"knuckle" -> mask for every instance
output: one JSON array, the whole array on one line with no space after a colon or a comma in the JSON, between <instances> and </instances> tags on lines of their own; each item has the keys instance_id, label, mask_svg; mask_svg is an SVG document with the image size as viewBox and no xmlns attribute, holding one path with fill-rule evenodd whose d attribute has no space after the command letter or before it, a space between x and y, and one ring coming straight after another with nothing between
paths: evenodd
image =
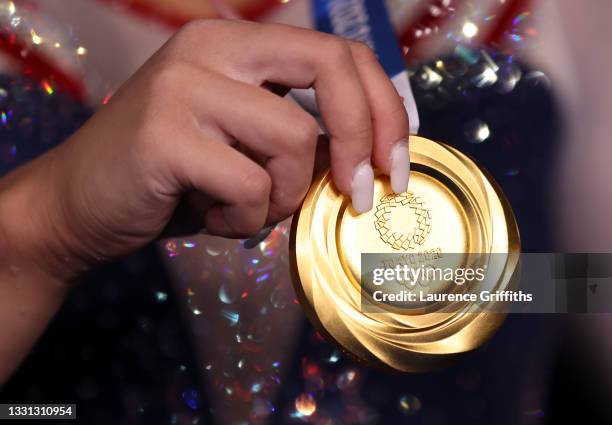
<instances>
[{"instance_id":1,"label":"knuckle","mask_svg":"<svg viewBox=\"0 0 612 425\"><path fill-rule=\"evenodd\" d=\"M298 192L289 195L287 194L280 193L275 196L270 207L270 218L274 221L280 221L294 213L298 208L302 200L307 188L307 186Z\"/></svg>"},{"instance_id":2,"label":"knuckle","mask_svg":"<svg viewBox=\"0 0 612 425\"><path fill-rule=\"evenodd\" d=\"M261 224L253 222L249 222L241 221L236 223L234 228L237 234L242 235L243 238L256 236L261 229L262 229L265 223L263 219Z\"/></svg>"},{"instance_id":3,"label":"knuckle","mask_svg":"<svg viewBox=\"0 0 612 425\"><path fill-rule=\"evenodd\" d=\"M349 45L346 40L336 36L327 36L325 43L324 50L328 59L333 61L337 63L346 63L352 61L352 54Z\"/></svg>"},{"instance_id":4,"label":"knuckle","mask_svg":"<svg viewBox=\"0 0 612 425\"><path fill-rule=\"evenodd\" d=\"M398 123L398 131L403 135L408 134L409 130L408 114L405 108L401 99L398 94L398 100L397 105L390 110L387 115L391 121L391 122Z\"/></svg>"},{"instance_id":5,"label":"knuckle","mask_svg":"<svg viewBox=\"0 0 612 425\"><path fill-rule=\"evenodd\" d=\"M367 122L359 126L354 126L347 130L346 134L352 139L360 141L371 141L373 133L371 122Z\"/></svg>"},{"instance_id":6,"label":"knuckle","mask_svg":"<svg viewBox=\"0 0 612 425\"><path fill-rule=\"evenodd\" d=\"M165 90L179 88L185 74L189 72L189 66L181 61L166 59L157 64L152 68L150 76L150 85L153 92L160 91L165 92Z\"/></svg>"},{"instance_id":7,"label":"knuckle","mask_svg":"<svg viewBox=\"0 0 612 425\"><path fill-rule=\"evenodd\" d=\"M190 41L199 39L202 40L202 33L213 32L221 27L225 24L225 21L220 19L195 19L188 22L180 28L174 38L180 41Z\"/></svg>"},{"instance_id":8,"label":"knuckle","mask_svg":"<svg viewBox=\"0 0 612 425\"><path fill-rule=\"evenodd\" d=\"M376 55L372 49L367 44L360 41L350 41L350 45L352 50L353 55L357 61L362 62L368 62L377 61Z\"/></svg>"},{"instance_id":9,"label":"knuckle","mask_svg":"<svg viewBox=\"0 0 612 425\"><path fill-rule=\"evenodd\" d=\"M242 179L243 201L248 205L260 205L268 200L271 192L272 185L272 181L269 175L262 169L260 170L255 170L244 173Z\"/></svg>"},{"instance_id":10,"label":"knuckle","mask_svg":"<svg viewBox=\"0 0 612 425\"><path fill-rule=\"evenodd\" d=\"M303 113L299 119L295 120L294 127L294 132L296 141L296 145L300 151L307 150L312 150L314 147L319 134L319 127L315 119L311 116L309 114Z\"/></svg>"},{"instance_id":11,"label":"knuckle","mask_svg":"<svg viewBox=\"0 0 612 425\"><path fill-rule=\"evenodd\" d=\"M272 221L279 221L287 217L295 212L301 203L309 188L312 177L312 173L314 161L314 155L311 155L307 158L301 158L296 161L279 161L274 164L274 174L280 176L291 176L291 178L279 179L279 184L274 186L270 197L269 216Z\"/></svg>"},{"instance_id":12,"label":"knuckle","mask_svg":"<svg viewBox=\"0 0 612 425\"><path fill-rule=\"evenodd\" d=\"M178 112L183 108L184 102L188 94L185 89L185 82L194 76L193 69L189 64L180 61L167 59L157 63L150 68L147 76L142 81L143 86L140 89L142 93L145 93L140 100L139 115L141 116L140 126L145 128L154 127L156 129L168 127L168 120L180 118L182 115Z\"/></svg>"},{"instance_id":13,"label":"knuckle","mask_svg":"<svg viewBox=\"0 0 612 425\"><path fill-rule=\"evenodd\" d=\"M199 52L206 52L214 49L219 45L219 41L227 38L227 32L233 24L226 20L218 19L195 19L182 26L171 39L164 50L170 55L185 58L191 58L195 48Z\"/></svg>"}]
</instances>

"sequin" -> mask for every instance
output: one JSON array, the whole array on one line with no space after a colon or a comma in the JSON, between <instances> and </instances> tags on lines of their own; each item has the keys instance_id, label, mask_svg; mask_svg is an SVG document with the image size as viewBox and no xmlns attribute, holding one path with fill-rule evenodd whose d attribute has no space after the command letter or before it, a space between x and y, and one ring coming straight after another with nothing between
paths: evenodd
<instances>
[{"instance_id":1,"label":"sequin","mask_svg":"<svg viewBox=\"0 0 612 425\"><path fill-rule=\"evenodd\" d=\"M277 285L270 295L270 302L273 307L277 309L284 309L290 301L290 296L287 289L280 285Z\"/></svg>"},{"instance_id":2,"label":"sequin","mask_svg":"<svg viewBox=\"0 0 612 425\"><path fill-rule=\"evenodd\" d=\"M339 375L336 381L336 385L341 391L350 392L354 391L356 389L359 376L357 369L348 369Z\"/></svg>"},{"instance_id":3,"label":"sequin","mask_svg":"<svg viewBox=\"0 0 612 425\"><path fill-rule=\"evenodd\" d=\"M520 69L516 64L512 63L508 63L501 66L497 74L498 78L496 89L499 93L506 94L511 92L516 86L521 79L522 73Z\"/></svg>"},{"instance_id":4,"label":"sequin","mask_svg":"<svg viewBox=\"0 0 612 425\"><path fill-rule=\"evenodd\" d=\"M442 76L431 68L426 65L422 67L420 72L415 76L417 83L420 87L426 90L430 90L435 88L439 86L442 81Z\"/></svg>"},{"instance_id":5,"label":"sequin","mask_svg":"<svg viewBox=\"0 0 612 425\"><path fill-rule=\"evenodd\" d=\"M199 409L200 405L200 396L198 391L192 388L185 390L182 394L182 398L184 402L191 410L195 410Z\"/></svg>"},{"instance_id":6,"label":"sequin","mask_svg":"<svg viewBox=\"0 0 612 425\"><path fill-rule=\"evenodd\" d=\"M170 240L165 243L165 249L168 256L169 257L175 257L179 255L177 244L175 240Z\"/></svg>"},{"instance_id":7,"label":"sequin","mask_svg":"<svg viewBox=\"0 0 612 425\"><path fill-rule=\"evenodd\" d=\"M478 26L473 23L473 22L468 21L466 22L465 22L462 28L462 32L464 36L468 38L472 38L476 36L478 34L479 30Z\"/></svg>"},{"instance_id":8,"label":"sequin","mask_svg":"<svg viewBox=\"0 0 612 425\"><path fill-rule=\"evenodd\" d=\"M53 95L55 91L54 92L54 88L45 80L42 82L42 86L48 95Z\"/></svg>"},{"instance_id":9,"label":"sequin","mask_svg":"<svg viewBox=\"0 0 612 425\"><path fill-rule=\"evenodd\" d=\"M398 407L401 413L405 415L412 415L416 413L421 409L422 405L421 401L415 396L411 394L406 394L399 397L398 402Z\"/></svg>"},{"instance_id":10,"label":"sequin","mask_svg":"<svg viewBox=\"0 0 612 425\"><path fill-rule=\"evenodd\" d=\"M327 346L324 346L321 352L321 357L323 361L324 362L328 364L335 364L339 362L341 358L341 354L339 350L335 348L330 345L325 345Z\"/></svg>"},{"instance_id":11,"label":"sequin","mask_svg":"<svg viewBox=\"0 0 612 425\"><path fill-rule=\"evenodd\" d=\"M520 171L518 168L513 168L509 170L506 173L507 176L512 177L519 175Z\"/></svg>"},{"instance_id":12,"label":"sequin","mask_svg":"<svg viewBox=\"0 0 612 425\"><path fill-rule=\"evenodd\" d=\"M240 318L240 314L238 312L227 310L223 310L222 313L223 317L227 320L230 326L236 326L239 322Z\"/></svg>"},{"instance_id":13,"label":"sequin","mask_svg":"<svg viewBox=\"0 0 612 425\"><path fill-rule=\"evenodd\" d=\"M294 403L296 411L301 415L306 417L310 416L316 412L317 408L317 404L314 398L311 394L307 393L303 393L296 398Z\"/></svg>"},{"instance_id":14,"label":"sequin","mask_svg":"<svg viewBox=\"0 0 612 425\"><path fill-rule=\"evenodd\" d=\"M476 73L471 79L471 82L477 87L481 88L490 86L496 83L498 79L497 73L494 68L490 65L486 63L482 63L477 66Z\"/></svg>"},{"instance_id":15,"label":"sequin","mask_svg":"<svg viewBox=\"0 0 612 425\"><path fill-rule=\"evenodd\" d=\"M264 418L275 412L276 410L275 406L273 405L271 401L263 399L255 399L252 404L251 413L251 417L256 420L259 419Z\"/></svg>"},{"instance_id":16,"label":"sequin","mask_svg":"<svg viewBox=\"0 0 612 425\"><path fill-rule=\"evenodd\" d=\"M237 299L239 295L239 291L235 284L227 283L223 283L219 288L218 296L220 301L224 304L232 304Z\"/></svg>"},{"instance_id":17,"label":"sequin","mask_svg":"<svg viewBox=\"0 0 612 425\"><path fill-rule=\"evenodd\" d=\"M263 388L264 384L263 384L262 380L257 380L251 385L250 389L251 393L256 394L260 392Z\"/></svg>"},{"instance_id":18,"label":"sequin","mask_svg":"<svg viewBox=\"0 0 612 425\"><path fill-rule=\"evenodd\" d=\"M195 242L191 241L184 241L182 244L185 248L190 249L195 247L198 245Z\"/></svg>"},{"instance_id":19,"label":"sequin","mask_svg":"<svg viewBox=\"0 0 612 425\"><path fill-rule=\"evenodd\" d=\"M155 291L155 298L158 303L164 303L168 298L168 294L162 291Z\"/></svg>"},{"instance_id":20,"label":"sequin","mask_svg":"<svg viewBox=\"0 0 612 425\"><path fill-rule=\"evenodd\" d=\"M544 417L545 415L545 413L543 409L541 408L533 408L535 409L530 409L525 411L524 413L526 416L537 417Z\"/></svg>"},{"instance_id":21,"label":"sequin","mask_svg":"<svg viewBox=\"0 0 612 425\"><path fill-rule=\"evenodd\" d=\"M476 119L468 122L464 127L464 133L466 138L468 142L473 143L482 143L490 137L491 133L489 128L487 124L480 120Z\"/></svg>"}]
</instances>

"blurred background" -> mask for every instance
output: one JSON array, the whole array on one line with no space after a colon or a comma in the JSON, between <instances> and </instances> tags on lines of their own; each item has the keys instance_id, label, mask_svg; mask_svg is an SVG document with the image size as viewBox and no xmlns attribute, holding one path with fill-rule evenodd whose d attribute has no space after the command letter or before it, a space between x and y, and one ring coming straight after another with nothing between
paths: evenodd
<instances>
[{"instance_id":1,"label":"blurred background","mask_svg":"<svg viewBox=\"0 0 612 425\"><path fill-rule=\"evenodd\" d=\"M488 344L444 369L424 374L394 374L361 367L325 340L308 324L292 289L288 267L289 221L279 224L267 239L248 250L239 242L204 236L164 240L123 261L97 268L76 289L21 368L0 391L0 403L78 403L78 424L301 424L330 425L419 424L502 424L610 423L612 371L607 361L612 353L607 315L511 315ZM421 119L421 135L450 143L477 159L501 185L516 213L524 252L612 252L610 142L611 121L607 117L612 96L610 40L612 4L603 0L580 2L568 0L387 0L386 5L404 53ZM0 0L0 176L61 142L110 99L119 86L184 23L194 18L225 17L312 27L311 3L303 0Z\"/></svg>"}]
</instances>

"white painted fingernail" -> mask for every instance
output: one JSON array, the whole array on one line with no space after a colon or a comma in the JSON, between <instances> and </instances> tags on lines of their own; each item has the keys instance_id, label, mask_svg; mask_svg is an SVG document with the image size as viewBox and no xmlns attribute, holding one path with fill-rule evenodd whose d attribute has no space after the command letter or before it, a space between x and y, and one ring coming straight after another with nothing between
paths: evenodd
<instances>
[{"instance_id":1,"label":"white painted fingernail","mask_svg":"<svg viewBox=\"0 0 612 425\"><path fill-rule=\"evenodd\" d=\"M374 181L374 173L371 165L369 161L362 163L356 167L353 176L351 188L352 205L355 211L360 214L369 211L373 205Z\"/></svg>"},{"instance_id":2,"label":"white painted fingernail","mask_svg":"<svg viewBox=\"0 0 612 425\"><path fill-rule=\"evenodd\" d=\"M395 143L391 153L391 169L390 173L391 185L392 190L396 193L403 193L407 191L410 169L410 157L408 143L407 139L404 138Z\"/></svg>"}]
</instances>

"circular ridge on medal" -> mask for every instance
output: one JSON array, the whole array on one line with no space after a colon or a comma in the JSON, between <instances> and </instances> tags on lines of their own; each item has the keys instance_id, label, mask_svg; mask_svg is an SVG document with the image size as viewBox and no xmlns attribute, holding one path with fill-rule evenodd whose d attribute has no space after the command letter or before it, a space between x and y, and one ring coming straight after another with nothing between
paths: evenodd
<instances>
[{"instance_id":1,"label":"circular ridge on medal","mask_svg":"<svg viewBox=\"0 0 612 425\"><path fill-rule=\"evenodd\" d=\"M403 371L424 371L436 368L463 353L477 348L492 336L506 317L496 302L419 302L406 306L368 302L371 298L370 289L361 283L361 253L416 255L438 255L454 267L487 265L486 277L479 285L480 290L505 290L513 288L518 279L520 242L516 221L507 200L493 179L470 158L452 147L417 136L410 136L411 172L408 193L393 194L387 176L377 173L375 181L375 204L370 212L358 215L352 208L350 200L337 190L328 171L315 179L300 209L293 219L290 244L292 278L297 295L307 315L319 331L357 359L371 365ZM465 293L465 287L442 281L426 290L435 293Z\"/></svg>"}]
</instances>

